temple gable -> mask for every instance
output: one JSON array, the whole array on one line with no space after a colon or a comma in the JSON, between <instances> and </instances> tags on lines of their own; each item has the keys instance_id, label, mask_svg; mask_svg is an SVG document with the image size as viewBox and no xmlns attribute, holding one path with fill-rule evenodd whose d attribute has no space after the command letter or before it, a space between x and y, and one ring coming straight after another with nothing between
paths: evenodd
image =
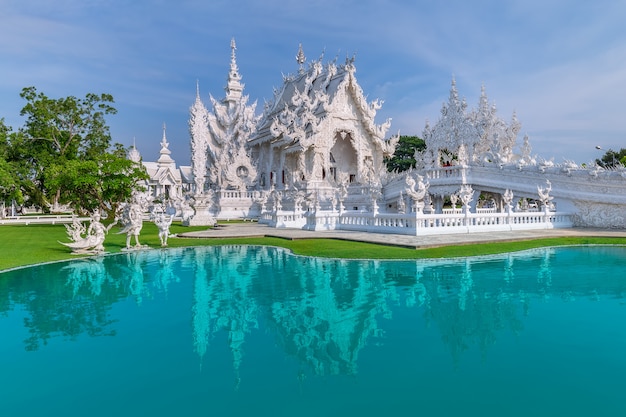
<instances>
[{"instance_id":1,"label":"temple gable","mask_svg":"<svg viewBox=\"0 0 626 417\"><path fill-rule=\"evenodd\" d=\"M321 59L312 63L305 72L303 65L301 49L299 53L301 68L298 75L285 77L282 88L277 90L273 101L267 105L256 134L249 143L253 154L258 157L260 171L269 182L260 181L265 187L318 189L340 183L368 185L375 177L374 173L384 168L383 158L394 151L397 138L388 141L384 138L391 121L378 126L373 119L381 105L378 101L367 103L354 75L356 70L353 59L348 59L344 65L338 65L334 62L323 64Z\"/></svg>"}]
</instances>

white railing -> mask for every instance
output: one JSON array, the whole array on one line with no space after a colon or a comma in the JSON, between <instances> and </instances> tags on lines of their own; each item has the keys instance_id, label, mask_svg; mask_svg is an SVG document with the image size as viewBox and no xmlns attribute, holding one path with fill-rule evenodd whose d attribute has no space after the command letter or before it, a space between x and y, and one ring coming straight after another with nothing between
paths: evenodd
<instances>
[{"instance_id":1,"label":"white railing","mask_svg":"<svg viewBox=\"0 0 626 417\"><path fill-rule=\"evenodd\" d=\"M219 190L218 193L220 199L242 199L251 200L258 197L259 192L251 191L227 190Z\"/></svg>"},{"instance_id":2,"label":"white railing","mask_svg":"<svg viewBox=\"0 0 626 417\"><path fill-rule=\"evenodd\" d=\"M299 212L291 211L281 211L275 212L265 212L260 216L259 223L262 224L267 224L272 227L281 228L293 228L304 229L307 223L307 212L297 211Z\"/></svg>"},{"instance_id":3,"label":"white railing","mask_svg":"<svg viewBox=\"0 0 626 417\"><path fill-rule=\"evenodd\" d=\"M426 170L424 172L426 179L430 181L434 180L451 179L460 179L466 177L466 172L467 168L462 166L450 166L448 167L434 168Z\"/></svg>"},{"instance_id":4,"label":"white railing","mask_svg":"<svg viewBox=\"0 0 626 417\"><path fill-rule=\"evenodd\" d=\"M0 225L15 225L22 224L20 225L39 224L61 224L72 223L76 216L70 215L42 215L32 216L29 215L25 216L19 216L0 218ZM78 217L78 220L82 222L84 221L88 221L91 219L88 217Z\"/></svg>"},{"instance_id":5,"label":"white railing","mask_svg":"<svg viewBox=\"0 0 626 417\"><path fill-rule=\"evenodd\" d=\"M342 230L411 235L445 234L502 231L559 228L572 227L572 216L566 213L548 212L522 212L496 213L492 210L482 213L464 213L460 212L437 214L421 214L409 213L405 214L385 213L374 214L365 212L349 211L341 213L335 211L263 213L260 221L274 227L285 228L302 228L308 230Z\"/></svg>"}]
</instances>

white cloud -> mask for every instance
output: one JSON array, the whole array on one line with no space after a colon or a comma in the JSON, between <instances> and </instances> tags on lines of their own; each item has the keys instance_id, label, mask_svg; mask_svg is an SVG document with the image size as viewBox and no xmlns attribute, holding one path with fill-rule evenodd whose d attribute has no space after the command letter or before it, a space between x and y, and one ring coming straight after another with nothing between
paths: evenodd
<instances>
[{"instance_id":1,"label":"white cloud","mask_svg":"<svg viewBox=\"0 0 626 417\"><path fill-rule=\"evenodd\" d=\"M391 133L421 134L426 119L436 123L442 102L447 99L451 76L455 75L460 94L475 107L483 82L491 100L497 103L501 116L507 120L515 109L525 131L531 133L531 144L555 155L566 149L587 149L586 137L611 138L613 147L626 132L621 109L626 108L624 61L626 54L626 33L622 30L625 6L617 2L599 0L592 3L548 0L542 2L481 0L470 2L458 0L405 2L376 0L256 1L181 1L61 0L56 2L7 0L0 5L0 44L5 60L0 69L0 91L6 99L0 102L0 117L17 113L23 104L18 94L23 86L33 85L50 96L83 95L88 92L106 92L114 95L121 111L133 111L123 118L123 132L139 131L134 136L154 136L139 132L161 119L151 130L159 131L164 120L174 136L186 136L186 113L195 93L195 82L199 79L203 98L222 95L228 68L230 37L236 37L238 63L251 101L258 100L260 109L281 81L281 73L296 72L295 55L300 42L310 62L325 52L325 60L342 59L356 53L357 76L367 97L386 100L379 119L393 118ZM181 147L179 158L187 159L188 146ZM572 147L570 139L581 144Z\"/></svg>"}]
</instances>

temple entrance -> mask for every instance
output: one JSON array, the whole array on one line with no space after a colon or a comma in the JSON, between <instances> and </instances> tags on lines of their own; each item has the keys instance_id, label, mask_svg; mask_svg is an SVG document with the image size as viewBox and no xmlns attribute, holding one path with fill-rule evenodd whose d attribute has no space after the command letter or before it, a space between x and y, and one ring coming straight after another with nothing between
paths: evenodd
<instances>
[{"instance_id":1,"label":"temple entrance","mask_svg":"<svg viewBox=\"0 0 626 417\"><path fill-rule=\"evenodd\" d=\"M336 135L336 140L329 154L330 180L336 182L343 182L355 177L358 170L357 161L357 154L350 140L350 133L342 132L338 132Z\"/></svg>"}]
</instances>

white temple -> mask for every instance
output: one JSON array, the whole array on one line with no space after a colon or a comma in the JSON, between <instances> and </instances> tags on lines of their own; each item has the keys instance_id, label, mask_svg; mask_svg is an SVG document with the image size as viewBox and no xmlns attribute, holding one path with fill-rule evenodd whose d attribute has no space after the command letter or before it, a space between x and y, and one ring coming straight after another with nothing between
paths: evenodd
<instances>
[{"instance_id":1,"label":"white temple","mask_svg":"<svg viewBox=\"0 0 626 417\"><path fill-rule=\"evenodd\" d=\"M372 204L371 193L379 194L382 187L380 173L385 171L384 158L393 154L398 138L385 139L391 121L379 125L373 120L382 103L376 101L368 103L356 80L354 60L350 59L340 66L334 62L323 64L321 58L304 70L305 57L300 47L297 59L300 66L297 74L284 77L283 84L259 118L254 115L255 105L247 106L248 97L243 95L243 87L236 63L234 40L231 44L231 61L224 100L218 101L211 96L212 112L207 111L198 94L191 109L190 127L195 194L199 197L212 195L212 205L206 208L217 218L260 217L269 207L289 210L301 214L310 209L339 210L339 201L356 210L367 211ZM304 216L295 221L303 226Z\"/></svg>"},{"instance_id":2,"label":"white temple","mask_svg":"<svg viewBox=\"0 0 626 417\"><path fill-rule=\"evenodd\" d=\"M161 147L159 157L156 162L143 161L140 153L134 144L128 154L128 158L135 162L143 164L150 178L145 185L148 195L155 199L166 201L173 201L182 199L191 189L192 178L191 167L187 166L178 166L172 157L166 135L166 128L164 124L162 138L160 143Z\"/></svg>"},{"instance_id":3,"label":"white temple","mask_svg":"<svg viewBox=\"0 0 626 417\"><path fill-rule=\"evenodd\" d=\"M440 119L432 127L427 123L422 136L428 148L417 156L417 169L401 173L387 173L384 159L393 155L400 135L388 136L390 120L378 125L374 119L382 104L379 100L368 102L356 79L354 59L346 59L345 63L323 62L323 57L305 66L306 59L300 45L296 60L299 66L296 74L283 76L283 83L259 117L255 115L256 103L249 105L236 62L236 46L233 39L225 98L217 100L210 96L211 111L204 106L197 86L195 103L191 106L189 124L192 150L191 191L195 213L188 224L213 225L217 219L248 218L273 226L320 230L336 229L405 234L452 233L578 226L626 227L626 172L623 168L607 171L591 163L588 168L569 161L559 164L532 155L528 136L517 142L521 126L514 113L509 123L500 118L494 105L490 105L483 87L477 109L473 110L460 98L453 79L448 102L442 106Z\"/></svg>"}]
</instances>

